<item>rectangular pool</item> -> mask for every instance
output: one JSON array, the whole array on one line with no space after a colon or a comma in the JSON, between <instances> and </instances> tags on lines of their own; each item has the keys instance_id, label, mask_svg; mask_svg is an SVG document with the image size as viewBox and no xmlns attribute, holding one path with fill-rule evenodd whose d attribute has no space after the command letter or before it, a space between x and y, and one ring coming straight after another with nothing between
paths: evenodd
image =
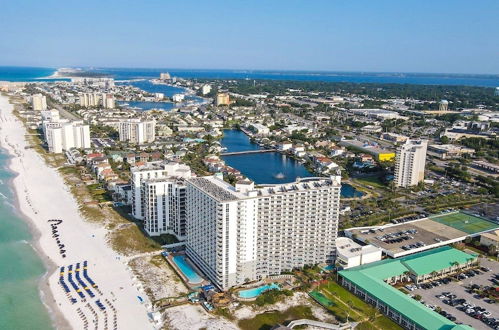
<instances>
[{"instance_id":1,"label":"rectangular pool","mask_svg":"<svg viewBox=\"0 0 499 330\"><path fill-rule=\"evenodd\" d=\"M178 255L173 257L173 261L175 264L189 281L189 283L195 284L203 282L203 278L191 267L187 261L185 256L183 255Z\"/></svg>"}]
</instances>

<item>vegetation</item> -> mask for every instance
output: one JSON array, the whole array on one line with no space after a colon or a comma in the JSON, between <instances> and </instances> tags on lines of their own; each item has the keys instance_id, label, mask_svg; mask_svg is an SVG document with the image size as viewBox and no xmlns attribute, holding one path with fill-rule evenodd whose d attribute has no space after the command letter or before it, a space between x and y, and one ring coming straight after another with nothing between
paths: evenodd
<instances>
[{"instance_id":1,"label":"vegetation","mask_svg":"<svg viewBox=\"0 0 499 330\"><path fill-rule=\"evenodd\" d=\"M274 304L280 300L284 297L293 295L293 292L289 290L281 290L273 289L264 292L256 298L255 303L255 304L259 306L270 305Z\"/></svg>"},{"instance_id":2,"label":"vegetation","mask_svg":"<svg viewBox=\"0 0 499 330\"><path fill-rule=\"evenodd\" d=\"M344 288L334 281L330 281L325 285L318 286L318 291L324 295L330 302L329 306L325 307L336 316L339 321L344 322L348 320L353 321L361 322L360 329L401 329L398 325L385 316L380 313L371 305L367 303Z\"/></svg>"},{"instance_id":3,"label":"vegetation","mask_svg":"<svg viewBox=\"0 0 499 330\"><path fill-rule=\"evenodd\" d=\"M494 95L494 88L486 87L467 86L433 85L392 84L376 83L360 83L340 82L306 81L264 80L245 80L241 79L234 83L227 84L223 81L216 81L224 86L221 88L226 88L231 92L248 95L253 94L284 95L289 94L290 89L300 90L304 92L313 92L337 94L352 94L363 95L378 99L399 98L417 99L425 101L421 104L413 104L407 101L407 105L419 110L429 109L434 110L438 109L438 101L445 99L449 100L449 109L473 108L480 104L499 111L499 97ZM366 106L375 105L379 103L366 103ZM209 79L199 79L200 82Z\"/></svg>"},{"instance_id":4,"label":"vegetation","mask_svg":"<svg viewBox=\"0 0 499 330\"><path fill-rule=\"evenodd\" d=\"M277 324L283 324L289 321L300 319L306 319L317 320L314 316L309 306L294 306L282 312L278 311L271 311L262 313L257 315L251 319L244 319L239 321L238 326L243 330L268 330Z\"/></svg>"},{"instance_id":5,"label":"vegetation","mask_svg":"<svg viewBox=\"0 0 499 330\"><path fill-rule=\"evenodd\" d=\"M126 256L140 253L153 252L161 249L160 245L152 240L146 237L136 224L131 223L116 229L108 234L111 245L115 251Z\"/></svg>"}]
</instances>

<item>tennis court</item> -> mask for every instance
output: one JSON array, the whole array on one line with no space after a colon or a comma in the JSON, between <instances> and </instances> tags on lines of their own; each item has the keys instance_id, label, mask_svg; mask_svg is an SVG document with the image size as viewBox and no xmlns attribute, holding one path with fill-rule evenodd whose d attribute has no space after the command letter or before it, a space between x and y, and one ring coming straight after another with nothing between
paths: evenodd
<instances>
[{"instance_id":1,"label":"tennis court","mask_svg":"<svg viewBox=\"0 0 499 330\"><path fill-rule=\"evenodd\" d=\"M452 213L430 217L431 220L444 224L451 227L469 234L473 234L491 230L499 228L499 225L479 217L460 212L455 212L457 213Z\"/></svg>"}]
</instances>

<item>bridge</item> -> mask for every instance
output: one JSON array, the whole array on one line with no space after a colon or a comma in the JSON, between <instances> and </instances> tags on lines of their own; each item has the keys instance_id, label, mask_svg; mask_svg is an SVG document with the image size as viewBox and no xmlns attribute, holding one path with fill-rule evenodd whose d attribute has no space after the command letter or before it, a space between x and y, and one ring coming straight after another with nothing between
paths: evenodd
<instances>
[{"instance_id":1,"label":"bridge","mask_svg":"<svg viewBox=\"0 0 499 330\"><path fill-rule=\"evenodd\" d=\"M251 150L235 152L229 152L221 153L221 156L242 155L247 154L269 153L271 152L275 152L278 150L272 149L260 149L258 150Z\"/></svg>"}]
</instances>

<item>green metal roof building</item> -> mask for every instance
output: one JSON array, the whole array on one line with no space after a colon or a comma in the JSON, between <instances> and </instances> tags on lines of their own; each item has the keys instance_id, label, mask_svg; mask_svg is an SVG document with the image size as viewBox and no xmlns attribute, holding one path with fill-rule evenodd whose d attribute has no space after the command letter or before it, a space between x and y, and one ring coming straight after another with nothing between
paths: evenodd
<instances>
[{"instance_id":1,"label":"green metal roof building","mask_svg":"<svg viewBox=\"0 0 499 330\"><path fill-rule=\"evenodd\" d=\"M464 325L457 325L446 318L428 308L390 285L404 279L417 278L431 274L446 274L445 271L451 269L455 270L468 267L477 261L478 257L447 246L397 259L388 259L338 272L342 285L369 303L373 304L385 314L407 329L456 330L473 329Z\"/></svg>"}]
</instances>

